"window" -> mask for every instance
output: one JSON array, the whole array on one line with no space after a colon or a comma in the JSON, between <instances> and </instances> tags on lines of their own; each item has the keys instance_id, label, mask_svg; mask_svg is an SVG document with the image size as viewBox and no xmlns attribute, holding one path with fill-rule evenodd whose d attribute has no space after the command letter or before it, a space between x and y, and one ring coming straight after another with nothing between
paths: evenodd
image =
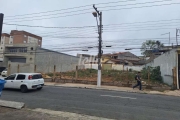
<instances>
[{"instance_id":1,"label":"window","mask_svg":"<svg viewBox=\"0 0 180 120\"><path fill-rule=\"evenodd\" d=\"M23 75L19 74L16 79L17 80L24 80L25 79L25 75Z\"/></svg>"},{"instance_id":2,"label":"window","mask_svg":"<svg viewBox=\"0 0 180 120\"><path fill-rule=\"evenodd\" d=\"M33 50L33 47L31 47L31 50Z\"/></svg>"},{"instance_id":3,"label":"window","mask_svg":"<svg viewBox=\"0 0 180 120\"><path fill-rule=\"evenodd\" d=\"M38 41L41 42L41 40Z\"/></svg>"},{"instance_id":4,"label":"window","mask_svg":"<svg viewBox=\"0 0 180 120\"><path fill-rule=\"evenodd\" d=\"M27 37L25 34L24 37Z\"/></svg>"},{"instance_id":5,"label":"window","mask_svg":"<svg viewBox=\"0 0 180 120\"><path fill-rule=\"evenodd\" d=\"M14 80L16 76L14 73L14 75L10 75L10 76L5 79L7 80Z\"/></svg>"},{"instance_id":6,"label":"window","mask_svg":"<svg viewBox=\"0 0 180 120\"><path fill-rule=\"evenodd\" d=\"M19 52L27 52L27 48L19 48Z\"/></svg>"},{"instance_id":7,"label":"window","mask_svg":"<svg viewBox=\"0 0 180 120\"><path fill-rule=\"evenodd\" d=\"M13 48L8 50L11 52L17 52L17 49Z\"/></svg>"},{"instance_id":8,"label":"window","mask_svg":"<svg viewBox=\"0 0 180 120\"><path fill-rule=\"evenodd\" d=\"M25 39L24 42L25 43L26 43Z\"/></svg>"},{"instance_id":9,"label":"window","mask_svg":"<svg viewBox=\"0 0 180 120\"><path fill-rule=\"evenodd\" d=\"M34 75L33 74L32 79L41 79L42 77L42 75L40 74L36 74L38 75Z\"/></svg>"}]
</instances>

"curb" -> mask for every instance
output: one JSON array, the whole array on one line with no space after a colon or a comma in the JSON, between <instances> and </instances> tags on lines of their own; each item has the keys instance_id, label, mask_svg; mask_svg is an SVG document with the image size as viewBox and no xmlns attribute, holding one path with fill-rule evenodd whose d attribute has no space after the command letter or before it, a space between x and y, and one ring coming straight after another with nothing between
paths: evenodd
<instances>
[{"instance_id":1,"label":"curb","mask_svg":"<svg viewBox=\"0 0 180 120\"><path fill-rule=\"evenodd\" d=\"M25 104L21 102L17 102L11 101L0 100L0 106L5 107L11 108L20 109L24 107L25 105Z\"/></svg>"},{"instance_id":2,"label":"curb","mask_svg":"<svg viewBox=\"0 0 180 120\"><path fill-rule=\"evenodd\" d=\"M69 86L65 86L53 85L44 85L46 86L50 86L59 87L72 88L76 88L87 89L91 89L102 90L115 91L123 92L134 93L145 94L158 95L171 96L176 96L174 95L169 95L165 94L161 93L163 94L159 93L153 93L141 91L136 91L122 90L112 89L98 88L94 87L96 88L88 87L80 87L72 86L74 87ZM178 96L177 96L175 97L180 97Z\"/></svg>"}]
</instances>

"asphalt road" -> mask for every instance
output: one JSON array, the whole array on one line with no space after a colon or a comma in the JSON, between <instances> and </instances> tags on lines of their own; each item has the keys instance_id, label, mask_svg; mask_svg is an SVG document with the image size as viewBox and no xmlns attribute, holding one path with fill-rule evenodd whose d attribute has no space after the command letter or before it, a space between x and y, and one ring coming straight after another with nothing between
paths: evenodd
<instances>
[{"instance_id":1,"label":"asphalt road","mask_svg":"<svg viewBox=\"0 0 180 120\"><path fill-rule=\"evenodd\" d=\"M180 120L180 97L165 96L157 95L142 94L111 91L100 90L88 89L72 88L58 87L46 86L40 91L31 91L27 93L22 93L18 90L4 90L1 99L22 102L24 102L28 108L41 108L54 110L71 112L89 115L100 117L115 119L126 120Z\"/></svg>"}]
</instances>

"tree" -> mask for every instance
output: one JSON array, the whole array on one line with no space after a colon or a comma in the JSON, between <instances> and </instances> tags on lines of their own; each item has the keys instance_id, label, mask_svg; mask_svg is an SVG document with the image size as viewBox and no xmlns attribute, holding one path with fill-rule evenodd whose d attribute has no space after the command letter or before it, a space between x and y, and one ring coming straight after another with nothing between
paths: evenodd
<instances>
[{"instance_id":1,"label":"tree","mask_svg":"<svg viewBox=\"0 0 180 120\"><path fill-rule=\"evenodd\" d=\"M164 47L164 44L159 41L151 40L147 40L147 41L142 43L141 52L142 50L142 55L146 55L147 57L150 53L146 50L151 50L158 49L158 50Z\"/></svg>"}]
</instances>

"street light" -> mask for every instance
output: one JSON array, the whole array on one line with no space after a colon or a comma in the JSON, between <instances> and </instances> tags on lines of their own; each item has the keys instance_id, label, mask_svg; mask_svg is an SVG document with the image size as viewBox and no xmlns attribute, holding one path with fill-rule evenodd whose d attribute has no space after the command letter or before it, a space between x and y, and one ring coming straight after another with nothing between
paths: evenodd
<instances>
[{"instance_id":1,"label":"street light","mask_svg":"<svg viewBox=\"0 0 180 120\"><path fill-rule=\"evenodd\" d=\"M100 87L101 85L101 61L102 49L101 51L102 47L102 12L99 12L95 6L94 4L93 7L94 8L96 12L94 12L92 13L94 17L96 17L97 24L99 37L99 44L98 49L99 47L98 52L98 72L97 83L97 87ZM97 16L99 19L100 26L99 24L98 26L98 21Z\"/></svg>"},{"instance_id":2,"label":"street light","mask_svg":"<svg viewBox=\"0 0 180 120\"><path fill-rule=\"evenodd\" d=\"M97 17L97 12L94 12L92 13L94 17Z\"/></svg>"}]
</instances>

